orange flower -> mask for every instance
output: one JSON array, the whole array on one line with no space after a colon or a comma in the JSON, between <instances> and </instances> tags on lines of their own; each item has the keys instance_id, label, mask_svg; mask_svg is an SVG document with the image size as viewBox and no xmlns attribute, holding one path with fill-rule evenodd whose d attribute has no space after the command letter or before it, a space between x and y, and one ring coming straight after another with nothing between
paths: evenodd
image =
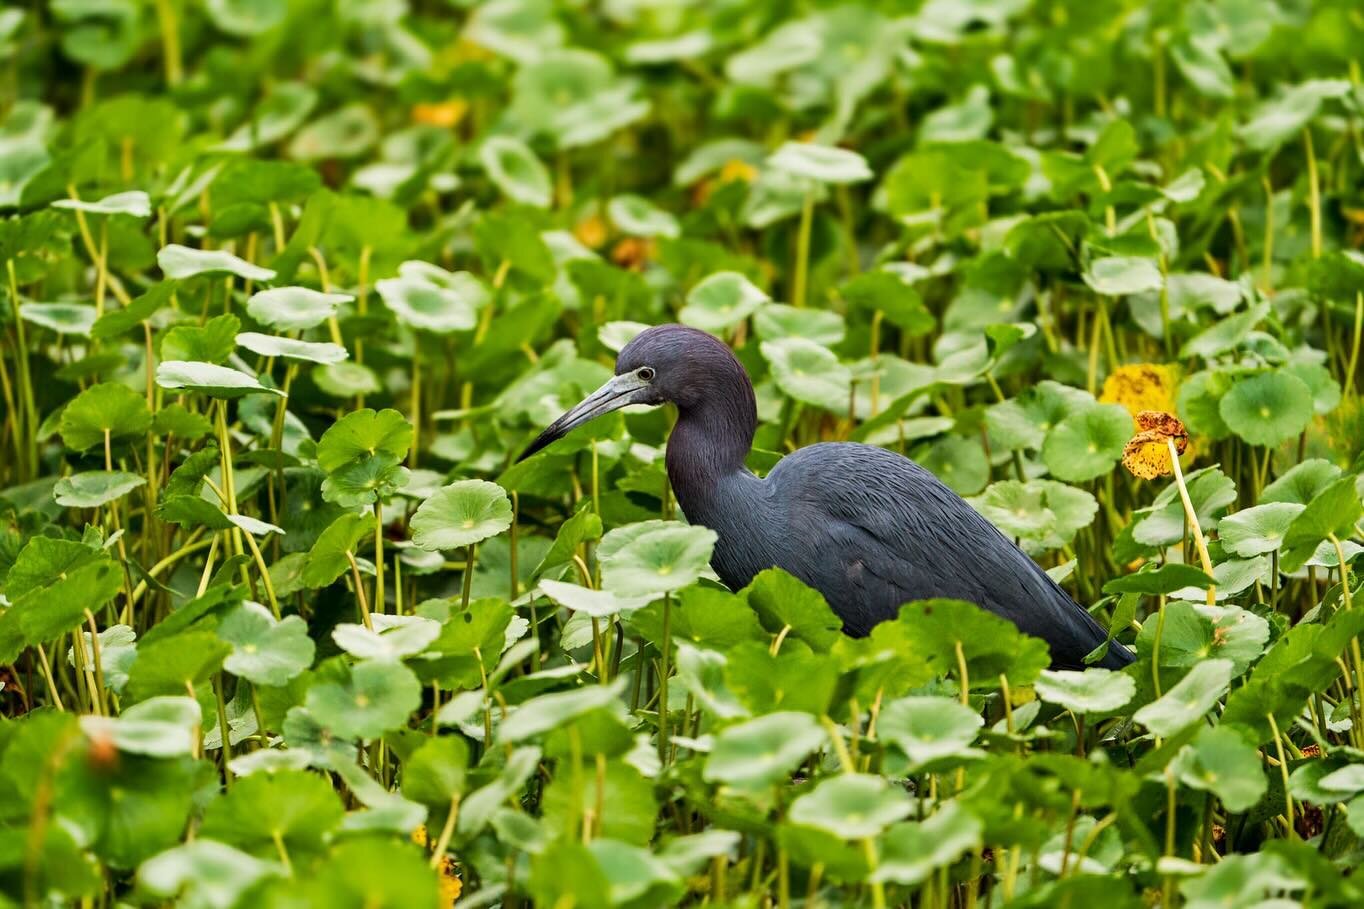
<instances>
[{"instance_id":1,"label":"orange flower","mask_svg":"<svg viewBox=\"0 0 1364 909\"><path fill-rule=\"evenodd\" d=\"M634 270L640 270L653 259L656 252L656 243L653 238L624 237L616 243L611 252L611 259L613 263L623 268Z\"/></svg>"},{"instance_id":2,"label":"orange flower","mask_svg":"<svg viewBox=\"0 0 1364 909\"><path fill-rule=\"evenodd\" d=\"M1138 413L1136 417L1138 431L1125 446L1122 458L1123 465L1134 475L1143 479L1153 479L1173 473L1175 468L1171 460L1169 442L1173 441L1175 450L1179 454L1183 454L1187 447L1189 438L1187 431L1178 418L1166 412L1146 410Z\"/></svg>"}]
</instances>

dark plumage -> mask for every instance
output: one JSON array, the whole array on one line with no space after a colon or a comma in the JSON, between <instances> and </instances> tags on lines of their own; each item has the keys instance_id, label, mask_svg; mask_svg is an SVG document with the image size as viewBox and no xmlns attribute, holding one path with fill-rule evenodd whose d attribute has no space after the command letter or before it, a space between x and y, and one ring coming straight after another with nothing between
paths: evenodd
<instances>
[{"instance_id":1,"label":"dark plumage","mask_svg":"<svg viewBox=\"0 0 1364 909\"><path fill-rule=\"evenodd\" d=\"M765 479L753 475L744 465L758 423L752 382L729 348L708 334L675 324L646 329L620 352L614 379L544 431L523 458L596 416L627 404L675 403L680 415L667 445L666 466L677 500L689 521L712 528L718 535L711 566L728 586L739 590L764 568L780 567L821 592L852 635L865 636L875 624L894 617L904 602L931 597L951 597L974 602L1048 643L1055 668L1083 668L1083 657L1105 640L1105 631L1030 558L932 474L895 452L856 443L820 443L785 456ZM1132 654L1115 642L1100 665L1118 669L1132 661Z\"/></svg>"}]
</instances>

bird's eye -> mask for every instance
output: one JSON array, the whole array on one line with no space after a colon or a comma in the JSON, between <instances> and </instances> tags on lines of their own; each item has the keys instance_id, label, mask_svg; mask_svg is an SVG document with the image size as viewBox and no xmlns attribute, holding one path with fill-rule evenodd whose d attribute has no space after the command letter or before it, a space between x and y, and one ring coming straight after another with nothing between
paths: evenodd
<instances>
[{"instance_id":1,"label":"bird's eye","mask_svg":"<svg viewBox=\"0 0 1364 909\"><path fill-rule=\"evenodd\" d=\"M655 375L654 369L647 367L642 367L636 372L639 378L645 381L651 381Z\"/></svg>"}]
</instances>

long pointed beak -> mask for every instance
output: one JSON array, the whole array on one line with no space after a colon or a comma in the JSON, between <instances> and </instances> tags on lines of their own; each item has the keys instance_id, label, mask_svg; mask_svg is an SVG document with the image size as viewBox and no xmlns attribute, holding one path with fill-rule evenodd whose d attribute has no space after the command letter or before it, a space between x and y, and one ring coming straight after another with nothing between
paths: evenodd
<instances>
[{"instance_id":1,"label":"long pointed beak","mask_svg":"<svg viewBox=\"0 0 1364 909\"><path fill-rule=\"evenodd\" d=\"M525 450L518 459L518 463L533 455L578 427L600 416L628 405L636 392L648 386L648 382L632 373L614 376L595 391L548 426Z\"/></svg>"}]
</instances>

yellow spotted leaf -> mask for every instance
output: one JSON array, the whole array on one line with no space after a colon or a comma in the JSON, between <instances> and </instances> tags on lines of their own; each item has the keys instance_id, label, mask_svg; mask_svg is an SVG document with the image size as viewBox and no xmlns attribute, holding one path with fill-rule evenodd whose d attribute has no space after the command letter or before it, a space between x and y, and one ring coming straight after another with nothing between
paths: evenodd
<instances>
[{"instance_id":1,"label":"yellow spotted leaf","mask_svg":"<svg viewBox=\"0 0 1364 909\"><path fill-rule=\"evenodd\" d=\"M1182 455L1187 448L1189 440L1187 431L1181 421L1170 413L1145 409L1134 416L1138 431L1124 447L1122 462L1128 471L1141 479L1153 479L1174 473L1170 450L1170 442L1174 445L1175 452Z\"/></svg>"},{"instance_id":2,"label":"yellow spotted leaf","mask_svg":"<svg viewBox=\"0 0 1364 909\"><path fill-rule=\"evenodd\" d=\"M462 891L462 881L457 875L458 865L453 857L445 856L442 860L439 867L439 879L438 883L441 909L447 909L455 905Z\"/></svg>"}]
</instances>

